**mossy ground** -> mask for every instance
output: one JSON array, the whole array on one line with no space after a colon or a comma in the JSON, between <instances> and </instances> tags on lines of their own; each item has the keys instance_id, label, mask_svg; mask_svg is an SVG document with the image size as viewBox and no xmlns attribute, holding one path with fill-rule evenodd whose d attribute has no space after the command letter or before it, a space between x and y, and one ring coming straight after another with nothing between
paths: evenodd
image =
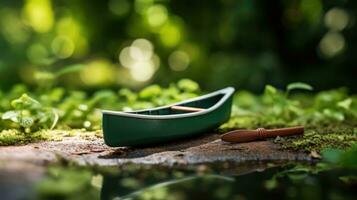
<instances>
[{"instance_id":1,"label":"mossy ground","mask_svg":"<svg viewBox=\"0 0 357 200\"><path fill-rule=\"evenodd\" d=\"M90 140L95 140L101 138L102 138L102 132L100 131L87 131L84 129L61 130L42 130L32 133L25 133L15 129L11 129L9 130L4 130L0 132L0 146L19 145L42 141L61 141L67 137L80 137L81 139Z\"/></svg>"},{"instance_id":2,"label":"mossy ground","mask_svg":"<svg viewBox=\"0 0 357 200\"><path fill-rule=\"evenodd\" d=\"M25 144L32 142L38 141L45 140L47 139L44 134L39 133L35 133L27 134L23 133L18 130L14 129L9 129L11 130L4 130L0 132L0 146L16 145Z\"/></svg>"},{"instance_id":3,"label":"mossy ground","mask_svg":"<svg viewBox=\"0 0 357 200\"><path fill-rule=\"evenodd\" d=\"M307 126L304 135L300 137L279 137L274 140L275 143L280 144L283 149L298 150L302 150L311 152L314 151L320 152L325 149L331 148L338 149L346 149L357 143L357 128L348 124L330 124L332 125L320 126Z\"/></svg>"}]
</instances>

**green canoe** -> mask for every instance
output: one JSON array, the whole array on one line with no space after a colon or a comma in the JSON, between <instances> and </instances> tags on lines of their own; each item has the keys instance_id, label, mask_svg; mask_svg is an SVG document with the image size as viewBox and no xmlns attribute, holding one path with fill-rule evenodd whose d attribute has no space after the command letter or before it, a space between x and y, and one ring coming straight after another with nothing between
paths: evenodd
<instances>
[{"instance_id":1,"label":"green canoe","mask_svg":"<svg viewBox=\"0 0 357 200\"><path fill-rule=\"evenodd\" d=\"M232 100L232 96L234 92L234 88L229 87L195 98L166 106L137 111L127 112L122 112L106 110L102 110L103 116L103 126L104 140L107 145L115 147L120 146L136 146L145 145L169 141L202 133L214 129L229 119L231 111ZM195 112L189 112L181 110L177 110L171 109L175 106L180 107L190 107L201 108L201 111Z\"/></svg>"}]
</instances>

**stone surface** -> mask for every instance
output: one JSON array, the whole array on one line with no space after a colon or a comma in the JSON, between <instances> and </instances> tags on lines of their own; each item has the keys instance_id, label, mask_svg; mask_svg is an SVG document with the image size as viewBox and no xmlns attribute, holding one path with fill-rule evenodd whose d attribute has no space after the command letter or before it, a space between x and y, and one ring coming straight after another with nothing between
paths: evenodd
<instances>
[{"instance_id":1,"label":"stone surface","mask_svg":"<svg viewBox=\"0 0 357 200\"><path fill-rule=\"evenodd\" d=\"M31 164L37 166L43 166L52 163L60 162L64 160L74 162L81 165L89 165L112 166L122 165L129 162L140 164L156 164L172 166L173 165L181 165L207 163L226 161L237 163L241 163L251 161L307 161L312 159L307 154L296 152L279 150L279 146L269 141L261 141L237 144L225 143L219 139L220 135L216 134L206 134L206 135L155 146L138 148L123 147L115 148L109 147L105 145L102 139L90 140L86 140L79 137L66 137L61 141L52 141L35 143L22 146L16 146L0 147L0 168L7 168L15 162L20 163Z\"/></svg>"}]
</instances>

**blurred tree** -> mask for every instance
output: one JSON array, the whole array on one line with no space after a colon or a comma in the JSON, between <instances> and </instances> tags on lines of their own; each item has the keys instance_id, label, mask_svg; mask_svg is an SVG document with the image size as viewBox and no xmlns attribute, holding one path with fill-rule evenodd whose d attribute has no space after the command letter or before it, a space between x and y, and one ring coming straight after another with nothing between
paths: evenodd
<instances>
[{"instance_id":1,"label":"blurred tree","mask_svg":"<svg viewBox=\"0 0 357 200\"><path fill-rule=\"evenodd\" d=\"M72 74L61 76L57 82L68 87L90 88L127 86L136 88L152 83L167 84L180 78L186 77L196 80L206 89L214 89L228 85L260 92L266 83L282 86L291 81L302 81L312 84L318 89L342 86L347 86L356 92L357 81L354 77L356 72L354 51L357 47L354 20L357 7L355 2L346 0L325 1L321 0L302 0L263 2L255 0L226 0L207 2L183 0L160 1L156 0L108 0L89 3L83 0L62 1L48 0L28 0L20 1L0 0L0 83L1 88L10 88L14 83L23 82L35 86L42 81L44 73L50 76L68 65L83 64L83 69Z\"/></svg>"}]
</instances>

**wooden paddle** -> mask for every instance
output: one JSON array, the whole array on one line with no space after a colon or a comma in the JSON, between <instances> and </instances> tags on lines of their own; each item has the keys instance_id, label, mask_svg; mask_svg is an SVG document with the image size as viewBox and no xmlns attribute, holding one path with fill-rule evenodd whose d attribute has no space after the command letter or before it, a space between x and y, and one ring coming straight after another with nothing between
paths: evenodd
<instances>
[{"instance_id":1,"label":"wooden paddle","mask_svg":"<svg viewBox=\"0 0 357 200\"><path fill-rule=\"evenodd\" d=\"M190 112L197 112L206 110L207 109L193 107L181 106L171 106L172 111L173 110L176 110Z\"/></svg>"},{"instance_id":2,"label":"wooden paddle","mask_svg":"<svg viewBox=\"0 0 357 200\"><path fill-rule=\"evenodd\" d=\"M254 141L256 140L260 140L268 138L280 136L284 136L299 135L304 133L304 128L303 126L300 126L296 127L285 128L275 129L269 129L267 130L263 128L259 128L255 130L237 130L231 131L222 135L221 138L223 141L230 142L237 142L237 143Z\"/></svg>"}]
</instances>

